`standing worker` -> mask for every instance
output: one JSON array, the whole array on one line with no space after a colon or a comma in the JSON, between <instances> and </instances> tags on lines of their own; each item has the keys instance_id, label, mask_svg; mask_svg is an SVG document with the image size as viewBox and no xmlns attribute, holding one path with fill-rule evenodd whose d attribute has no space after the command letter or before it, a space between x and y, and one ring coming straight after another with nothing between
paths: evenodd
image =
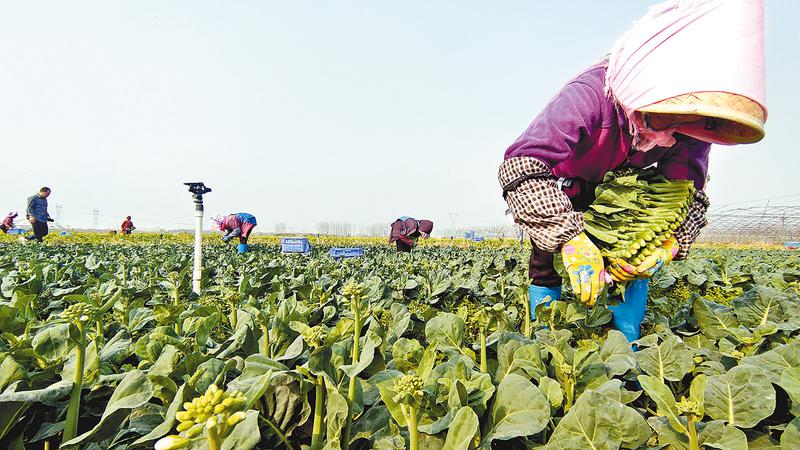
<instances>
[{"instance_id":1,"label":"standing worker","mask_svg":"<svg viewBox=\"0 0 800 450\"><path fill-rule=\"evenodd\" d=\"M224 216L217 216L211 219L224 234L222 240L227 243L234 237L239 237L239 243L236 249L240 253L245 253L248 251L247 240L252 231L257 224L256 219L253 215L246 213L237 213Z\"/></svg>"},{"instance_id":2,"label":"standing worker","mask_svg":"<svg viewBox=\"0 0 800 450\"><path fill-rule=\"evenodd\" d=\"M27 240L37 240L39 243L49 232L47 222L55 221L49 216L47 199L52 191L49 187L42 187L36 194L28 198L27 203L27 208L26 213L28 221L32 224L33 236L27 237Z\"/></svg>"},{"instance_id":3,"label":"standing worker","mask_svg":"<svg viewBox=\"0 0 800 450\"><path fill-rule=\"evenodd\" d=\"M9 212L0 225L0 229L4 234L8 232L8 230L14 228L14 219L18 216L18 212Z\"/></svg>"},{"instance_id":4,"label":"standing worker","mask_svg":"<svg viewBox=\"0 0 800 450\"><path fill-rule=\"evenodd\" d=\"M553 267L554 253L561 252L574 294L586 305L593 305L604 284L612 279L629 282L624 301L612 308L615 326L631 340L638 339L646 308L649 278L672 259L685 259L692 244L706 223L705 215L709 202L704 190L707 177L708 157L711 144L733 145L758 142L764 137L765 107L762 0L717 0L695 1L671 0L653 7L615 45L609 56L569 81L506 152L498 174L502 190L515 219L532 240L533 248L529 264L531 313L538 304L560 299L562 279ZM623 260L604 262L599 250L584 232L582 213L594 201L594 191L606 172L625 167L646 167L654 164L666 178L692 180L697 190L685 221L667 241L636 267Z\"/></svg>"},{"instance_id":5,"label":"standing worker","mask_svg":"<svg viewBox=\"0 0 800 450\"><path fill-rule=\"evenodd\" d=\"M130 235L135 228L132 222L131 217L132 216L127 216L125 220L122 222L121 227L121 233L125 235Z\"/></svg>"},{"instance_id":6,"label":"standing worker","mask_svg":"<svg viewBox=\"0 0 800 450\"><path fill-rule=\"evenodd\" d=\"M416 240L421 237L425 239L429 238L433 228L433 222L426 220L417 220L407 216L402 216L392 223L389 240L390 244L395 242L397 247L397 252L410 252L412 248L416 245Z\"/></svg>"}]
</instances>

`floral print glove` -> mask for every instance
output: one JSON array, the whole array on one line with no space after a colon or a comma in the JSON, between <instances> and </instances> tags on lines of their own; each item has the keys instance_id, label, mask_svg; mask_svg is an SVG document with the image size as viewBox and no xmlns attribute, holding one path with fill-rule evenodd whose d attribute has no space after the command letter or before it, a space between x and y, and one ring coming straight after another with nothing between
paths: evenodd
<instances>
[{"instance_id":1,"label":"floral print glove","mask_svg":"<svg viewBox=\"0 0 800 450\"><path fill-rule=\"evenodd\" d=\"M625 260L620 258L609 258L608 271L613 281L622 282L627 282L637 278L635 267Z\"/></svg>"},{"instance_id":2,"label":"floral print glove","mask_svg":"<svg viewBox=\"0 0 800 450\"><path fill-rule=\"evenodd\" d=\"M594 305L608 276L604 269L603 258L600 251L590 239L582 232L564 244L561 249L563 263L568 273L573 291L583 304L590 306Z\"/></svg>"},{"instance_id":3,"label":"floral print glove","mask_svg":"<svg viewBox=\"0 0 800 450\"><path fill-rule=\"evenodd\" d=\"M668 239L659 247L654 250L635 270L636 277L651 277L659 270L674 259L679 250L679 246L674 236Z\"/></svg>"}]
</instances>

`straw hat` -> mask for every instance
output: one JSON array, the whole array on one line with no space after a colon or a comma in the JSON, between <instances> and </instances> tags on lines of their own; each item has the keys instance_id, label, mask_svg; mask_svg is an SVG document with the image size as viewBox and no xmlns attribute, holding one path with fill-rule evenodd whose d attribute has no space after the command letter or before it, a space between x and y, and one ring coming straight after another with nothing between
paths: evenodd
<instances>
[{"instance_id":1,"label":"straw hat","mask_svg":"<svg viewBox=\"0 0 800 450\"><path fill-rule=\"evenodd\" d=\"M760 141L765 135L764 124L766 120L766 112L760 104L744 96L725 92L699 92L672 97L638 109L648 123L648 116L656 114L669 116L658 118L664 121L672 121L675 131L708 142L726 145L752 143Z\"/></svg>"}]
</instances>

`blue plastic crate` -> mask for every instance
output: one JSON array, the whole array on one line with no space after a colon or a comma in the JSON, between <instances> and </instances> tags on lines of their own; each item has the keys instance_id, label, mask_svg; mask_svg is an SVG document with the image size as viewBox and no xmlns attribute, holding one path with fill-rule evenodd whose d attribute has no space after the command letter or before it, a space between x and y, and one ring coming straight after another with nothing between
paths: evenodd
<instances>
[{"instance_id":1,"label":"blue plastic crate","mask_svg":"<svg viewBox=\"0 0 800 450\"><path fill-rule=\"evenodd\" d=\"M364 255L364 250L362 247L344 248L334 247L329 250L329 255L335 259L344 258L348 258L359 257Z\"/></svg>"},{"instance_id":2,"label":"blue plastic crate","mask_svg":"<svg viewBox=\"0 0 800 450\"><path fill-rule=\"evenodd\" d=\"M784 246L788 249L800 249L800 242L784 242Z\"/></svg>"},{"instance_id":3,"label":"blue plastic crate","mask_svg":"<svg viewBox=\"0 0 800 450\"><path fill-rule=\"evenodd\" d=\"M60 233L59 231L59 236L72 236L72 232L66 231L61 231Z\"/></svg>"},{"instance_id":4,"label":"blue plastic crate","mask_svg":"<svg viewBox=\"0 0 800 450\"><path fill-rule=\"evenodd\" d=\"M25 234L26 230L24 229L14 228L7 230L7 234L18 235L20 235Z\"/></svg>"},{"instance_id":5,"label":"blue plastic crate","mask_svg":"<svg viewBox=\"0 0 800 450\"><path fill-rule=\"evenodd\" d=\"M310 253L311 247L308 238L281 238L281 251L284 253L300 253L305 254Z\"/></svg>"}]
</instances>

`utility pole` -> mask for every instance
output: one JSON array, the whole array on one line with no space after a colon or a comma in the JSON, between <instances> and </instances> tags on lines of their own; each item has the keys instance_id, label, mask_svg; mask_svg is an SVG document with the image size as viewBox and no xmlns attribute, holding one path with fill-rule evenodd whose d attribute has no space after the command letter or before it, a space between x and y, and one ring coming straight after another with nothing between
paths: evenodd
<instances>
[{"instance_id":1,"label":"utility pole","mask_svg":"<svg viewBox=\"0 0 800 450\"><path fill-rule=\"evenodd\" d=\"M61 223L61 219L62 205L56 205L56 221L58 225L62 225Z\"/></svg>"},{"instance_id":2,"label":"utility pole","mask_svg":"<svg viewBox=\"0 0 800 450\"><path fill-rule=\"evenodd\" d=\"M93 217L92 226L93 229L98 229L99 227L99 209L96 208L92 210Z\"/></svg>"}]
</instances>

